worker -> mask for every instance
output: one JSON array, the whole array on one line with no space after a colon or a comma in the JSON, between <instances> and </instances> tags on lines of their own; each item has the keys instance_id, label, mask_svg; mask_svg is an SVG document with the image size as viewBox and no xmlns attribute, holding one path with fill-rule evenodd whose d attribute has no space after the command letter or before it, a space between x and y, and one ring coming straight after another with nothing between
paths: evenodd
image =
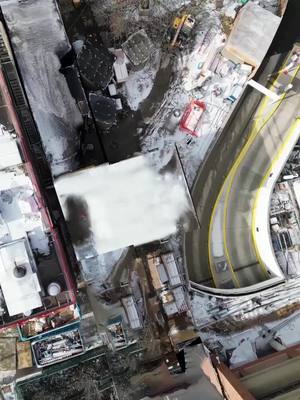
<instances>
[{"instance_id":1,"label":"worker","mask_svg":"<svg viewBox=\"0 0 300 400\"><path fill-rule=\"evenodd\" d=\"M299 65L300 57L300 51L293 53L293 55L291 56L289 64L283 69L283 73L286 74L294 68Z\"/></svg>"}]
</instances>

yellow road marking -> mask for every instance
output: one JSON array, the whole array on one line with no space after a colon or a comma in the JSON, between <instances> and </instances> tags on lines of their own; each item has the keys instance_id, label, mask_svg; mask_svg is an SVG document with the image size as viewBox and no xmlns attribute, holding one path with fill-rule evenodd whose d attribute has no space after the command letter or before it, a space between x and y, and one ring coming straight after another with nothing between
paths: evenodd
<instances>
[{"instance_id":1,"label":"yellow road marking","mask_svg":"<svg viewBox=\"0 0 300 400\"><path fill-rule=\"evenodd\" d=\"M248 148L252 143L255 137L263 126L267 123L270 118L274 113L281 103L284 98L286 94L283 94L280 98L278 103L267 116L266 119L256 132L259 119L260 120L263 116L263 112L269 103L269 99L265 96L261 103L259 108L248 138L246 142L234 164L231 168L228 174L225 178L220 191L215 202L212 212L209 225L208 240L208 249L209 265L214 283L216 287L218 286L216 277L214 269L215 268L211 252L211 243L212 227L215 214L220 198L223 193L224 188L233 170L236 163L243 158L245 151L242 151L247 147L246 153ZM229 259L229 267L231 271L233 280L236 286L240 287L238 279L232 265L230 258ZM271 86L271 88L275 86L278 80L282 73L284 67L289 59L289 55L285 61L282 68L274 81ZM228 241L224 240L224 247L226 259L229 252L227 246L227 242ZM226 239L226 226L223 222L223 236L224 234ZM224 207L227 219L227 210L224 202ZM294 75L297 76L298 68ZM230 192L230 186L226 193ZM233 178L231 181L231 186L232 184Z\"/></svg>"},{"instance_id":2,"label":"yellow road marking","mask_svg":"<svg viewBox=\"0 0 300 400\"><path fill-rule=\"evenodd\" d=\"M226 185L232 171L233 166L232 166L222 185L221 189L218 195L212 211L211 217L209 225L208 244L208 248L209 264L215 286L218 286L216 278L214 271L214 267L215 268L211 253L211 245L210 247L211 240L212 228L213 220L215 215L216 209L220 200L220 198L223 193L225 185ZM244 147L246 146L248 141L251 140L253 133L255 130L259 120L265 109L269 103L268 101L269 99L265 96L257 112L258 116L256 117L252 127L248 138L246 143L245 143ZM231 271L233 281L237 287L241 287L240 286L238 279L229 258L229 267ZM229 253L226 242L224 246L225 254L226 258ZM271 87L275 84L279 77L278 76ZM223 225L223 236L224 234L224 223ZM241 151L243 151L243 147ZM224 205L225 208L225 202Z\"/></svg>"},{"instance_id":3,"label":"yellow road marking","mask_svg":"<svg viewBox=\"0 0 300 400\"><path fill-rule=\"evenodd\" d=\"M260 126L256 128L257 123L253 128L247 141L241 151L238 157L235 161L228 175L229 180L225 196L223 216L223 231L224 245L225 255L229 265L234 274L235 274L232 263L231 258L227 244L227 228L228 210L228 206L230 195L234 180L236 176L239 167L258 135L274 114L279 107L283 100L283 96L280 99L269 113L266 118Z\"/></svg>"},{"instance_id":4,"label":"yellow road marking","mask_svg":"<svg viewBox=\"0 0 300 400\"><path fill-rule=\"evenodd\" d=\"M225 195L223 217L223 229L224 247L225 255L229 265L232 272L235 276L236 280L239 281L234 271L232 263L231 258L227 244L227 228L228 206L230 194L237 171L243 160L257 137L259 133L271 118L280 105L282 100L275 104L276 105L270 112L267 117L259 127L257 128L258 122L255 123L247 141L241 151L239 155L235 161L228 175L229 180Z\"/></svg>"},{"instance_id":5,"label":"yellow road marking","mask_svg":"<svg viewBox=\"0 0 300 400\"><path fill-rule=\"evenodd\" d=\"M298 117L291 126L287 135L279 149L262 179L259 185L259 188L256 194L252 211L252 215L251 234L254 247L257 258L261 266L263 265L266 272L268 271L260 255L255 237L256 227L256 213L258 205L258 201L260 196L260 194L264 187L266 182L270 175L274 165L278 160L280 158L288 143L293 136L300 122L300 118Z\"/></svg>"},{"instance_id":6,"label":"yellow road marking","mask_svg":"<svg viewBox=\"0 0 300 400\"><path fill-rule=\"evenodd\" d=\"M251 146L258 135L268 122L277 110L286 96L287 93L284 93L276 104L272 109L267 115L262 124L255 131L255 126L246 143L240 153L238 157L235 161L229 173L230 178L225 197L224 205L223 226L224 247L225 253L226 258L230 267L233 272L234 270L227 243L227 226L228 206L230 195L234 180L241 163L242 162ZM300 68L300 65L295 71L290 80L290 84L294 80L298 73ZM259 263L264 273L267 278L269 277L266 267L262 264Z\"/></svg>"}]
</instances>

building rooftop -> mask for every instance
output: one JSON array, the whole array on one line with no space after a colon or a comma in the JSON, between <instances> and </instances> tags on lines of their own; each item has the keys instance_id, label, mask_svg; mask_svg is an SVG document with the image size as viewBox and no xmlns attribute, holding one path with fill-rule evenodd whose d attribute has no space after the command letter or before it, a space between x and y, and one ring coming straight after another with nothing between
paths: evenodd
<instances>
[{"instance_id":1,"label":"building rooftop","mask_svg":"<svg viewBox=\"0 0 300 400\"><path fill-rule=\"evenodd\" d=\"M141 155L117 163L88 168L64 175L55 181L55 186L66 220L77 224L77 232L79 225L92 221L88 234L93 233L99 255L105 253L127 247L131 245L139 245L161 239L175 233L182 220L187 221L187 229L194 220L193 208L182 172L175 157L173 170L167 172L158 170L147 155ZM177 274L171 261L168 265L172 271L172 276L175 280ZM76 203L82 202L82 206L78 207Z\"/></svg>"},{"instance_id":2,"label":"building rooftop","mask_svg":"<svg viewBox=\"0 0 300 400\"><path fill-rule=\"evenodd\" d=\"M70 286L64 273L65 267L61 259L61 255L57 256L57 235L52 230L52 225L44 206L42 198L33 175L30 160L24 160L23 153L18 136L13 129L8 130L1 122L5 123L9 112L4 120L0 121L0 271L0 327L8 325L42 313L48 312L67 304L74 302L74 297L70 290ZM48 288L52 282L57 283L59 289L56 296L50 295Z\"/></svg>"},{"instance_id":3,"label":"building rooftop","mask_svg":"<svg viewBox=\"0 0 300 400\"><path fill-rule=\"evenodd\" d=\"M0 129L0 169L6 168L8 167L17 165L22 163L22 162L18 148L16 143L14 139L9 135L5 134L5 130L3 126L1 126Z\"/></svg>"},{"instance_id":4,"label":"building rooftop","mask_svg":"<svg viewBox=\"0 0 300 400\"><path fill-rule=\"evenodd\" d=\"M88 85L90 89L95 90L102 89L100 90L105 90L112 78L113 74L113 65L115 60L115 56L111 53L108 50L103 44L99 43L92 43L91 41L87 41L79 53L77 58L79 69L83 78L84 82Z\"/></svg>"},{"instance_id":5,"label":"building rooftop","mask_svg":"<svg viewBox=\"0 0 300 400\"><path fill-rule=\"evenodd\" d=\"M154 47L150 39L144 29L141 29L133 34L123 43L122 48L124 52L133 65L138 66L143 65L147 61L154 50Z\"/></svg>"},{"instance_id":6,"label":"building rooftop","mask_svg":"<svg viewBox=\"0 0 300 400\"><path fill-rule=\"evenodd\" d=\"M29 244L27 239L23 238L0 246L0 283L3 296L10 316L18 315L22 313L25 315L33 310L42 306L41 295L40 296L41 289L36 272L36 267Z\"/></svg>"}]
</instances>

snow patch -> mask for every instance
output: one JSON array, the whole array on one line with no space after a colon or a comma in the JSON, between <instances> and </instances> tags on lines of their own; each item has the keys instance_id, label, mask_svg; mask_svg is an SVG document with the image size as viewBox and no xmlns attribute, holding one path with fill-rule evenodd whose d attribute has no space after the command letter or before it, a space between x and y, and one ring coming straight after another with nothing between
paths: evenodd
<instances>
[{"instance_id":1,"label":"snow patch","mask_svg":"<svg viewBox=\"0 0 300 400\"><path fill-rule=\"evenodd\" d=\"M154 81L156 75L160 65L161 55L160 51L156 51L151 57L149 61L145 67L141 70L137 71L132 70L129 74L129 76L124 86L124 94L126 97L129 105L132 110L136 111L143 100L145 100L149 95L152 89Z\"/></svg>"},{"instance_id":2,"label":"snow patch","mask_svg":"<svg viewBox=\"0 0 300 400\"><path fill-rule=\"evenodd\" d=\"M0 3L9 30L12 43L25 86L29 101L52 172L56 176L72 169L76 166L75 157L79 148L79 134L78 129L82 122L80 113L71 95L64 76L59 71L61 66L59 58L68 52L70 48L55 2L51 0L40 1L32 0L22 3L15 1Z\"/></svg>"},{"instance_id":3,"label":"snow patch","mask_svg":"<svg viewBox=\"0 0 300 400\"><path fill-rule=\"evenodd\" d=\"M255 349L254 343L253 343L248 339L246 339L241 341L239 345L234 350L230 359L230 364L232 368L235 368L247 362L255 361L257 359L257 355Z\"/></svg>"},{"instance_id":4,"label":"snow patch","mask_svg":"<svg viewBox=\"0 0 300 400\"><path fill-rule=\"evenodd\" d=\"M55 185L66 219L68 214L66 203L68 196L79 196L85 199L88 205L92 231L95 237L98 253L104 253L132 245L139 245L163 238L176 232L179 219L191 209L184 182L170 173L159 174L149 163L145 156L140 156L108 166L101 166L83 170L72 174L66 175L56 181Z\"/></svg>"}]
</instances>

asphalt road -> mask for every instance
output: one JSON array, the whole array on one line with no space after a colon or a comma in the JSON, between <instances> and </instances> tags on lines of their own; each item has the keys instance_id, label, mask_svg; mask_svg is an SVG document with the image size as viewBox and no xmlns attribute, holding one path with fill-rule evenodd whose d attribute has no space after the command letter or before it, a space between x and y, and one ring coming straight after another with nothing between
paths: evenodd
<instances>
[{"instance_id":1,"label":"asphalt road","mask_svg":"<svg viewBox=\"0 0 300 400\"><path fill-rule=\"evenodd\" d=\"M195 181L192 191L192 196L198 216L200 224L200 229L188 233L185 238L185 258L190 280L200 284L212 287L219 286L226 287L225 282L229 280L225 270L225 277L221 277L219 282L214 283L212 277L212 270L209 261L209 256L208 235L211 218L215 204L225 179L244 145L251 131L248 127L252 125L254 115L258 108L263 96L258 92L248 87L246 91L217 140L212 150L208 155L201 168ZM273 56L269 61L265 68L260 73L259 82L266 84L270 79L270 75L279 69L283 60L282 56ZM237 284L233 284L229 282L228 287L237 286Z\"/></svg>"},{"instance_id":2,"label":"asphalt road","mask_svg":"<svg viewBox=\"0 0 300 400\"><path fill-rule=\"evenodd\" d=\"M279 149L285 144L291 128L298 114L300 103L300 87L298 79L298 72L296 76L294 71L287 75L281 73L277 82L285 86L293 80L293 89L288 92L281 101L275 103L267 98L263 100L249 125L249 138L240 155L235 161L229 176L227 186L222 190L224 202L217 204L217 208L221 208L219 215L222 227L222 241L224 245L224 252L230 278L236 287L245 287L256 284L271 278L282 277L280 271L273 271L261 262L255 243L252 222L255 209L254 205L257 194L263 180L268 171L273 160ZM211 268L216 268L217 264L213 253L210 262ZM213 225L220 222L216 221L217 213L212 220ZM270 239L267 235L265 246L269 245ZM210 236L210 244L214 241L213 235ZM216 282L218 286L223 287L222 283Z\"/></svg>"}]
</instances>

